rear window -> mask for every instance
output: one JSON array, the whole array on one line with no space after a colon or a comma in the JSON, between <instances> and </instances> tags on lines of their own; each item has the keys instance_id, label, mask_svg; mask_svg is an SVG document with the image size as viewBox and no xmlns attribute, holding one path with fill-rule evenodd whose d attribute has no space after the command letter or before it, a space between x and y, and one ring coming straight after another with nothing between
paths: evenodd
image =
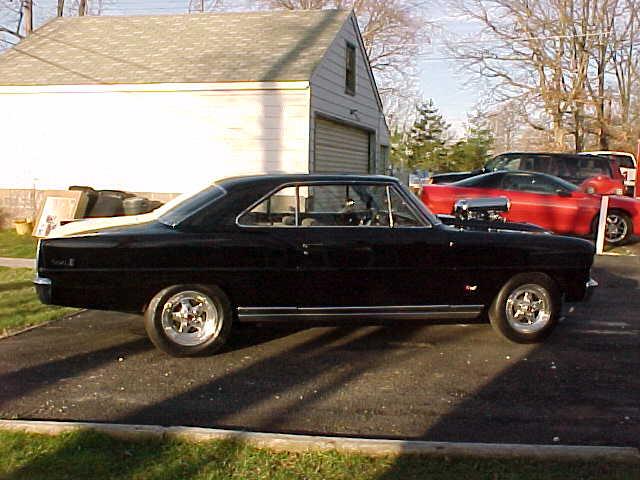
<instances>
[{"instance_id":1,"label":"rear window","mask_svg":"<svg viewBox=\"0 0 640 480\"><path fill-rule=\"evenodd\" d=\"M459 181L454 183L453 185L463 187L493 188L499 188L501 183L502 174L493 172L491 173L483 174Z\"/></svg>"},{"instance_id":2,"label":"rear window","mask_svg":"<svg viewBox=\"0 0 640 480\"><path fill-rule=\"evenodd\" d=\"M173 227L179 224L187 218L206 207L210 205L226 194L226 190L219 185L213 184L193 194L188 194L178 197L159 209L158 213L160 213L158 220L165 225Z\"/></svg>"}]
</instances>

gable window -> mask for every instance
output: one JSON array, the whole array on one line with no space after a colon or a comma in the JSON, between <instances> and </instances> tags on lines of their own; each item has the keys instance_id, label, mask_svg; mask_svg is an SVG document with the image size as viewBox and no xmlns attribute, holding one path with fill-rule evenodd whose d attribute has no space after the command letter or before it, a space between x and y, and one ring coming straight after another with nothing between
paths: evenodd
<instances>
[{"instance_id":1,"label":"gable window","mask_svg":"<svg viewBox=\"0 0 640 480\"><path fill-rule=\"evenodd\" d=\"M350 43L346 43L346 73L345 92L350 95L355 95L356 91L356 49L354 45Z\"/></svg>"}]
</instances>

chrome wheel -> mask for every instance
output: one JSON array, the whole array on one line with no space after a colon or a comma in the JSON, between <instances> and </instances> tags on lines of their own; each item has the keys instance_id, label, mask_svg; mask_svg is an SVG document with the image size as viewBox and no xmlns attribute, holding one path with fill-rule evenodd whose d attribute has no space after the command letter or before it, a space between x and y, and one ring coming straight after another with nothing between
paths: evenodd
<instances>
[{"instance_id":1,"label":"chrome wheel","mask_svg":"<svg viewBox=\"0 0 640 480\"><path fill-rule=\"evenodd\" d=\"M214 336L219 334L222 324L220 320L221 313L217 304L206 294L193 290L180 292L170 297L165 303L162 310L161 321L163 330L168 339L182 346L197 346L206 342Z\"/></svg>"},{"instance_id":2,"label":"chrome wheel","mask_svg":"<svg viewBox=\"0 0 640 480\"><path fill-rule=\"evenodd\" d=\"M551 298L549 292L542 286L535 284L526 284L518 287L507 297L505 310L506 318L509 324L516 332L524 334L529 334L538 332L544 328L549 322L551 318L552 308Z\"/></svg>"},{"instance_id":3,"label":"chrome wheel","mask_svg":"<svg viewBox=\"0 0 640 480\"><path fill-rule=\"evenodd\" d=\"M605 233L605 237L607 242L614 244L623 241L626 237L628 233L629 227L625 218L615 213L611 213L607 215Z\"/></svg>"}]
</instances>

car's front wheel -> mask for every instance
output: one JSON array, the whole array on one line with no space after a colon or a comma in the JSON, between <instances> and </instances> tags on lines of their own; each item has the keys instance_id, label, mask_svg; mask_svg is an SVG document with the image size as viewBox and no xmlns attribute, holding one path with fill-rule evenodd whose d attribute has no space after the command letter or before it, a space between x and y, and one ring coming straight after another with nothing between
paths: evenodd
<instances>
[{"instance_id":1,"label":"car's front wheel","mask_svg":"<svg viewBox=\"0 0 640 480\"><path fill-rule=\"evenodd\" d=\"M519 343L533 343L542 341L550 334L557 324L561 307L560 293L554 281L546 275L541 273L528 273L515 276L504 285L494 300L488 312L491 325L496 331L509 340Z\"/></svg>"},{"instance_id":2,"label":"car's front wheel","mask_svg":"<svg viewBox=\"0 0 640 480\"><path fill-rule=\"evenodd\" d=\"M231 329L233 315L229 299L222 290L214 286L190 285L176 285L160 291L151 301L145 313L145 329L150 339L156 347L170 355L178 357L194 356L217 351L225 344Z\"/></svg>"}]
</instances>

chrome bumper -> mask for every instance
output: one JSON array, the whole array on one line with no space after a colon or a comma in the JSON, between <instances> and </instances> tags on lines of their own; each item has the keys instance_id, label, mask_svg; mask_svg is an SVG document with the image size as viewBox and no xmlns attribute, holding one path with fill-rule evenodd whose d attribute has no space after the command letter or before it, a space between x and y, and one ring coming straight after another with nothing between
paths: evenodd
<instances>
[{"instance_id":1,"label":"chrome bumper","mask_svg":"<svg viewBox=\"0 0 640 480\"><path fill-rule=\"evenodd\" d=\"M592 297L593 293L598 286L599 285L597 281L591 278L586 282L585 295L584 301L587 301Z\"/></svg>"},{"instance_id":2,"label":"chrome bumper","mask_svg":"<svg viewBox=\"0 0 640 480\"><path fill-rule=\"evenodd\" d=\"M40 301L44 304L51 304L51 295L52 281L48 278L47 278L37 276L33 281L36 291Z\"/></svg>"}]
</instances>

